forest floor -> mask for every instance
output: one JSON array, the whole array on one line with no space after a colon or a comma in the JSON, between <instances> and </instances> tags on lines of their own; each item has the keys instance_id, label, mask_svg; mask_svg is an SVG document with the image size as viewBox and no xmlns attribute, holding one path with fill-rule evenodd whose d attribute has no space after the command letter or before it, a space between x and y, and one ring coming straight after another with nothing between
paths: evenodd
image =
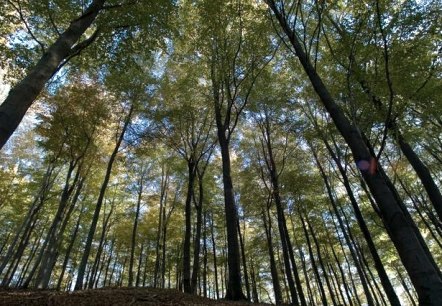
<instances>
[{"instance_id":1,"label":"forest floor","mask_svg":"<svg viewBox=\"0 0 442 306\"><path fill-rule=\"evenodd\" d=\"M222 300L214 300L193 295L183 293L177 290L171 289L135 288L105 288L70 292L62 292L47 290L22 290L0 289L0 305L14 306L16 305L25 306L41 306L45 305L50 306L99 306L107 306L152 305L215 305L258 306L267 306L270 304L258 304L247 302L237 302Z\"/></svg>"}]
</instances>

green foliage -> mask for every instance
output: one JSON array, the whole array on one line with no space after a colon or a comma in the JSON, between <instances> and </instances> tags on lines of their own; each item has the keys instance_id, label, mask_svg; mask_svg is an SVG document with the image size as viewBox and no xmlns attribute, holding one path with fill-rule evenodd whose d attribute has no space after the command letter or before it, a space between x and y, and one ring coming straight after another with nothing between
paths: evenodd
<instances>
[{"instance_id":1,"label":"green foliage","mask_svg":"<svg viewBox=\"0 0 442 306\"><path fill-rule=\"evenodd\" d=\"M344 233L351 233L367 261L366 272L375 272L374 266L336 164L323 141L328 141L345 170L359 206L395 289L403 291L399 275L406 276L396 251L354 164L347 145L339 135L327 112L317 102L317 97L289 50L285 49L264 5L255 1L108 1L84 40L98 30L97 41L78 55L40 98L36 121L17 135L11 146L0 154L0 247L17 249L11 240L39 199L42 204L22 257L18 259L12 285L21 285L20 274L28 275L33 264L40 250L58 207L70 161L83 164L79 173L84 182L65 232L60 233L59 258L54 268L51 286L55 287L81 210L81 220L62 283L64 289L75 276L110 155L130 104L134 106L134 115L115 162L93 244L98 245L105 218L112 212L104 237L98 286L126 284L136 203L141 189L141 208L136 238L134 271L139 269L145 286L164 280L174 287L181 282L185 192L188 176L186 163L198 159L207 167L203 181L205 222L202 229L206 245L206 254L200 253L201 271L206 258L208 292L214 297L216 257L219 291L225 287L227 251L220 152L212 146L216 141L213 106L217 93L227 133L237 129L230 140L232 172L249 276L253 265L257 290L262 301L273 302L272 283L263 214L268 208L279 281L285 291L281 242L270 177L267 141L272 151L279 182L279 190L303 290L312 289L313 304L319 297L312 264L321 254L327 266L320 276L331 275L338 291L354 280L353 297L365 298ZM376 153L382 148L380 159L427 243L437 263L441 263L442 233L440 223L420 181L397 147L396 138L389 130L382 146L388 115L432 173L437 185L442 169L441 120L440 4L436 1L379 1L379 8L364 1L278 1L290 12L308 55L347 117L373 142ZM8 1L0 4L0 58L11 76L17 78L41 56L42 48L50 45L69 24L82 13L88 1ZM314 247L311 257L300 217L308 220L319 243L319 253ZM323 168L339 211L333 209L313 152ZM379 277L374 273L369 279L371 286L379 283ZM46 186L47 172L52 166L51 183ZM344 228L339 226L338 215L346 221ZM98 254L92 251L89 267ZM374 293L379 297L384 293L382 288ZM341 274L337 276L332 275L331 267ZM9 260L6 269L16 263ZM197 220L193 213L192 227Z\"/></svg>"}]
</instances>

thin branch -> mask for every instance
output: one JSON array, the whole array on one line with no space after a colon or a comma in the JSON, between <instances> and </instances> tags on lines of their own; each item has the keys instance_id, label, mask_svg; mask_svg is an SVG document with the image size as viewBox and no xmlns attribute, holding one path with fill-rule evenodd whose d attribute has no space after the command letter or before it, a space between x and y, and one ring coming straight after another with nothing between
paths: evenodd
<instances>
[{"instance_id":1,"label":"thin branch","mask_svg":"<svg viewBox=\"0 0 442 306\"><path fill-rule=\"evenodd\" d=\"M381 142L381 146L375 158L379 159L385 147L389 127L392 123L391 122L392 111L393 107L393 103L395 95L390 74L388 44L385 32L383 27L382 22L381 14L379 4L379 0L376 0L376 13L383 43L384 50L384 54L385 74L389 91L389 100L388 109L385 121L385 124L382 141Z\"/></svg>"},{"instance_id":2,"label":"thin branch","mask_svg":"<svg viewBox=\"0 0 442 306\"><path fill-rule=\"evenodd\" d=\"M40 48L42 53L45 53L45 47L43 43L36 38L26 20L23 14L22 8L20 2L20 0L17 1L18 6L15 5L11 0L7 0L10 5L17 11L20 17L20 19L23 23L25 26L27 31L35 42L39 45Z\"/></svg>"}]
</instances>

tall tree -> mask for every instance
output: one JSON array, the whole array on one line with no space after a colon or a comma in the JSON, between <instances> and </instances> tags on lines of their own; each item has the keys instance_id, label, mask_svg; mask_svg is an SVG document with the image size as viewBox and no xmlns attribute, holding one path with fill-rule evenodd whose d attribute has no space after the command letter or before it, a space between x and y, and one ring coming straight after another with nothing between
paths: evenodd
<instances>
[{"instance_id":1,"label":"tall tree","mask_svg":"<svg viewBox=\"0 0 442 306\"><path fill-rule=\"evenodd\" d=\"M418 293L421 305L436 305L442 303L442 281L440 273L433 263L433 259L422 244L422 240L415 228L414 222L403 209L403 204L397 193L388 181L383 172L378 170L372 171L362 169L361 173L380 209L384 221L393 242L403 262ZM319 75L297 33L297 29L293 27L289 20L290 16L286 15L285 3L268 0L266 2L274 14L303 68L322 103L329 113L335 125L351 149L355 161L373 161L374 157L371 153L357 126L351 123L333 97ZM304 8L298 8L300 12Z\"/></svg>"},{"instance_id":2,"label":"tall tree","mask_svg":"<svg viewBox=\"0 0 442 306\"><path fill-rule=\"evenodd\" d=\"M245 299L242 289L240 262L240 254L237 229L237 205L234 198L233 185L231 173L230 146L231 140L241 114L246 106L254 84L260 72L270 59L269 48L266 41L256 36L259 31L265 29L256 17L262 10L245 1L229 2L216 1L211 3L205 2L200 5L200 17L206 21L202 26L202 34L205 38L203 54L209 67L218 140L222 159L223 180L228 249L228 279L226 295L227 299L236 300Z\"/></svg>"}]
</instances>

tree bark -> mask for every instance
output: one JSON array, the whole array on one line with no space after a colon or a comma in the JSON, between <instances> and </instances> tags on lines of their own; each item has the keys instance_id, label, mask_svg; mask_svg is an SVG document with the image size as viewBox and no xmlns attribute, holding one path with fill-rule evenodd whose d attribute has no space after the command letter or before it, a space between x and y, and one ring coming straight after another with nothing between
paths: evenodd
<instances>
[{"instance_id":1,"label":"tree bark","mask_svg":"<svg viewBox=\"0 0 442 306\"><path fill-rule=\"evenodd\" d=\"M108 162L104 180L102 184L92 220L83 254L78 270L77 278L74 290L79 290L83 289L83 285L85 272L88 259L90 254L91 248L97 225L102 204L103 204L105 195L110 178L114 162L118 153L119 149L124 137L126 131L131 120L132 114L134 108L133 104L132 104L124 122L122 130L115 145L114 149L112 153Z\"/></svg>"},{"instance_id":2,"label":"tree bark","mask_svg":"<svg viewBox=\"0 0 442 306\"><path fill-rule=\"evenodd\" d=\"M210 217L211 240L213 257L214 267L214 277L215 285L216 299L220 299L219 292L218 273L217 259L216 252L216 244L214 232L214 229L213 212Z\"/></svg>"},{"instance_id":3,"label":"tree bark","mask_svg":"<svg viewBox=\"0 0 442 306\"><path fill-rule=\"evenodd\" d=\"M421 240L414 228L414 222L407 217L402 209L403 205L396 196L383 175L378 171L371 173L367 171L361 171L363 177L375 199L380 209L384 221L389 229L389 233L403 263L418 293L420 305L442 305L442 281L440 273L433 264L434 260L421 243ZM352 125L349 120L345 117L344 113L334 100L320 77L311 63L300 42L285 16L281 12L279 6L272 0L265 0L272 10L294 49L298 58L321 101L327 110L337 128L351 149L355 161L370 160L374 158L371 154L356 126Z\"/></svg>"},{"instance_id":4,"label":"tree bark","mask_svg":"<svg viewBox=\"0 0 442 306\"><path fill-rule=\"evenodd\" d=\"M282 295L276 264L273 247L272 227L271 222L270 215L268 205L266 210L262 212L262 217L265 231L267 240L269 258L270 260L270 267L273 287L275 299L275 304L282 304L283 300Z\"/></svg>"},{"instance_id":5,"label":"tree bark","mask_svg":"<svg viewBox=\"0 0 442 306\"><path fill-rule=\"evenodd\" d=\"M397 295L391 283L380 258L367 225L366 224L354 195L346 172L340 161L326 140L324 138L324 142L332 158L337 166L343 180L343 183L348 195L354 211L356 219L366 241L374 262L374 264L384 289L391 305L400 306L401 304Z\"/></svg>"},{"instance_id":6,"label":"tree bark","mask_svg":"<svg viewBox=\"0 0 442 306\"><path fill-rule=\"evenodd\" d=\"M11 89L6 99L0 106L0 149L2 148L20 123L26 112L43 89L46 83L58 70L63 61L66 60L76 52L78 52L80 47L85 47L93 41L93 39L77 43L81 37L94 21L97 16L102 9L106 0L94 0L81 16L71 22L69 26L47 50L38 62L20 82Z\"/></svg>"},{"instance_id":7,"label":"tree bark","mask_svg":"<svg viewBox=\"0 0 442 306\"><path fill-rule=\"evenodd\" d=\"M129 264L129 273L128 286L131 287L133 286L134 273L133 269L135 257L136 240L138 225L138 221L140 213L141 206L141 202L143 190L144 172L142 168L140 173L139 184L137 192L137 202L134 220L134 224L132 229L131 244L131 250Z\"/></svg>"},{"instance_id":8,"label":"tree bark","mask_svg":"<svg viewBox=\"0 0 442 306\"><path fill-rule=\"evenodd\" d=\"M196 173L196 168L195 163L191 160L189 160L187 165L188 167L188 182L186 199L185 204L185 232L183 252L183 287L185 293L192 293L191 274L191 244L192 218L191 214L192 210L192 202L194 190L194 184Z\"/></svg>"}]
</instances>

